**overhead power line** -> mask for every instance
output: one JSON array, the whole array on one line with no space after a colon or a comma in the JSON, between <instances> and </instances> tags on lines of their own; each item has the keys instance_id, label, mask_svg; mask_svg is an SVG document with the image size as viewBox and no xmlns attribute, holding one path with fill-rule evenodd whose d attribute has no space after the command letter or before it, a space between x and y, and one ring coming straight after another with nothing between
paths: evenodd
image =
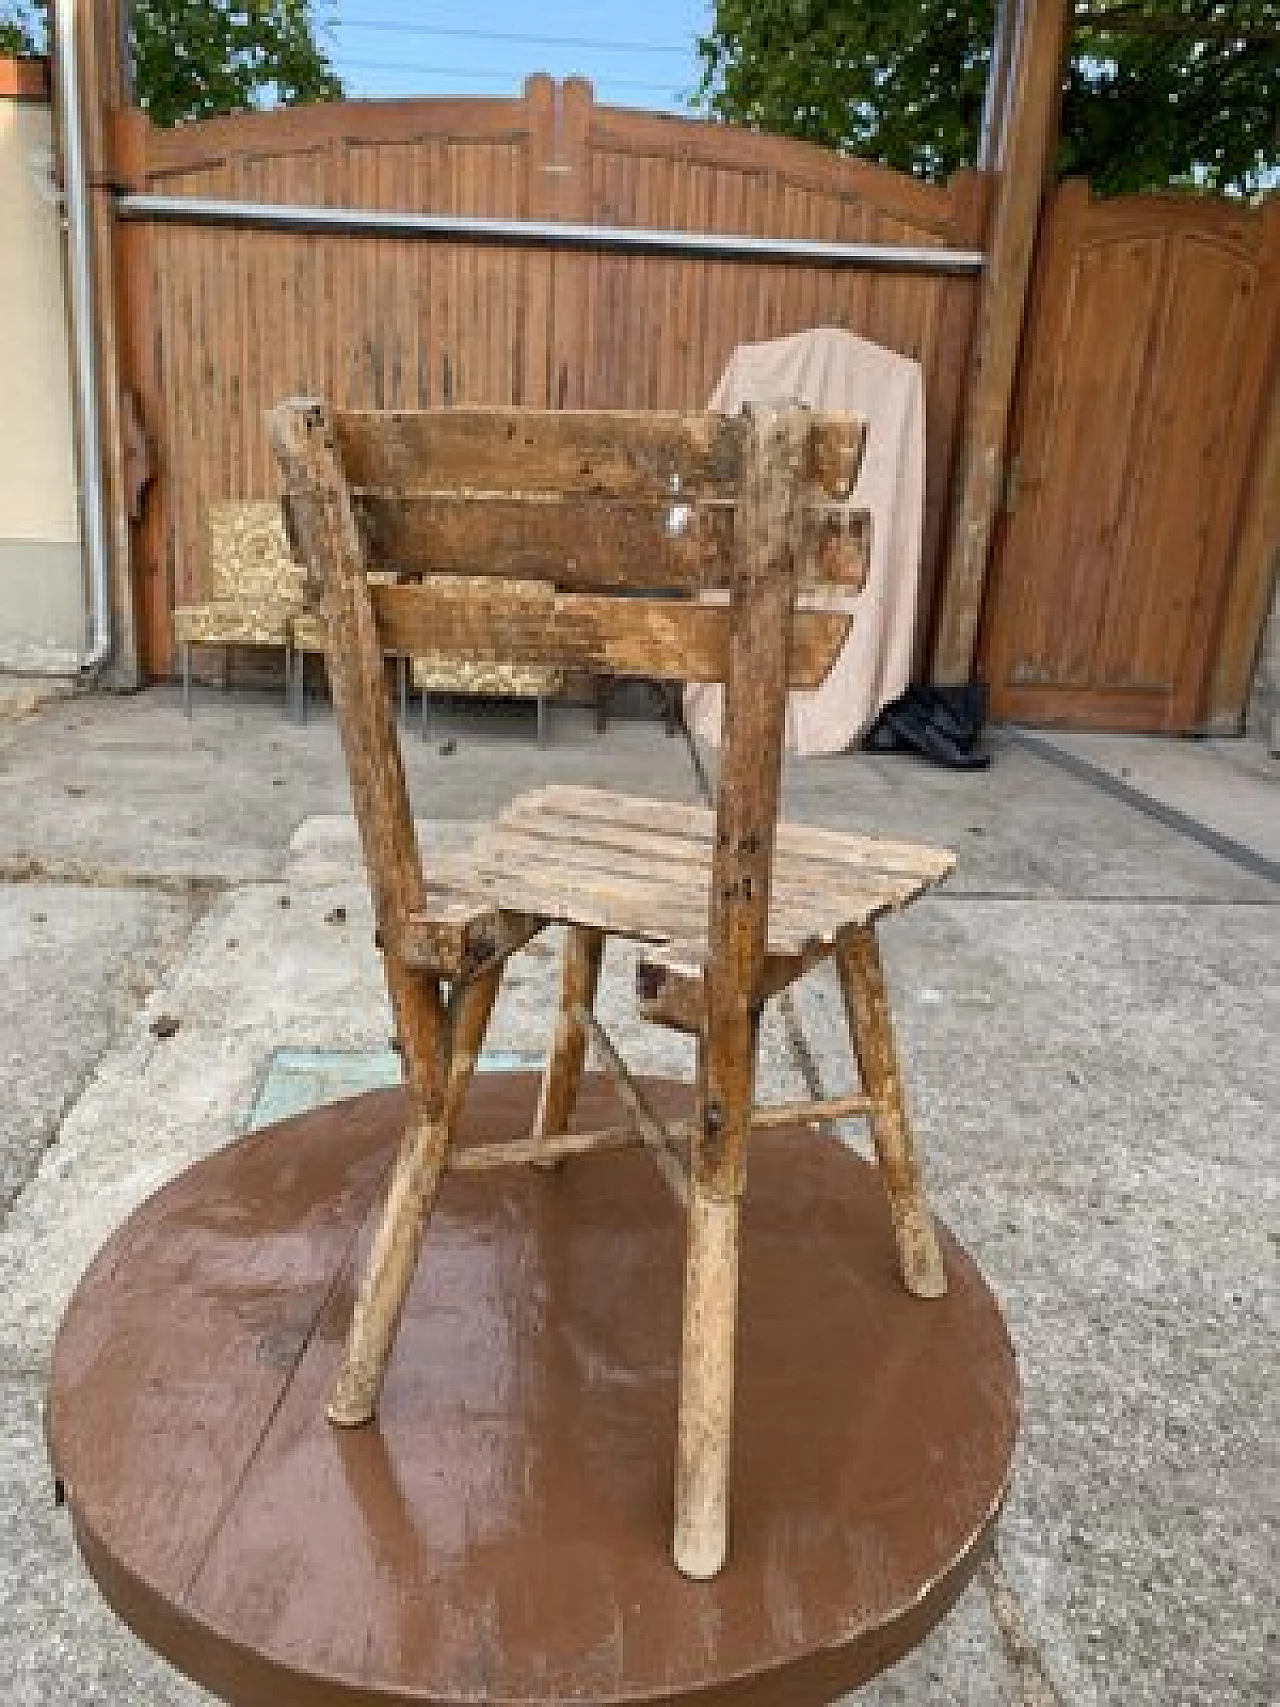
<instances>
[{"instance_id":1,"label":"overhead power line","mask_svg":"<svg viewBox=\"0 0 1280 1707\"><path fill-rule=\"evenodd\" d=\"M389 62L349 59L344 56L338 62L339 71L359 71L443 78L473 83L482 81L520 84L526 75L524 71L500 71L458 67L442 67L403 61ZM662 93L674 98L678 92L674 83L606 77L597 80L602 87Z\"/></svg>"},{"instance_id":2,"label":"overhead power line","mask_svg":"<svg viewBox=\"0 0 1280 1707\"><path fill-rule=\"evenodd\" d=\"M544 47L568 47L598 50L612 50L689 57L693 47L649 42L624 41L594 38L497 31L474 28L456 28L386 19L352 19L336 19L333 26L340 29L382 31L404 35L420 35Z\"/></svg>"}]
</instances>

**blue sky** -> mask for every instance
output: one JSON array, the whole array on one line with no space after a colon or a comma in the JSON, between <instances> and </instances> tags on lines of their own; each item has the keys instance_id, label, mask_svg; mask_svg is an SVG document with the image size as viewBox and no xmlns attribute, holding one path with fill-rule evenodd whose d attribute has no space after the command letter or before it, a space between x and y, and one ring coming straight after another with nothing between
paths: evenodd
<instances>
[{"instance_id":1,"label":"blue sky","mask_svg":"<svg viewBox=\"0 0 1280 1707\"><path fill-rule=\"evenodd\" d=\"M696 36L710 25L711 0L644 0L644 4L627 5L588 0L478 0L469 6L462 0L322 0L316 9L328 51L351 97L433 94L515 94L528 72L545 70L556 76L585 75L593 81L598 99L607 104L687 111L683 98L699 82Z\"/></svg>"}]
</instances>

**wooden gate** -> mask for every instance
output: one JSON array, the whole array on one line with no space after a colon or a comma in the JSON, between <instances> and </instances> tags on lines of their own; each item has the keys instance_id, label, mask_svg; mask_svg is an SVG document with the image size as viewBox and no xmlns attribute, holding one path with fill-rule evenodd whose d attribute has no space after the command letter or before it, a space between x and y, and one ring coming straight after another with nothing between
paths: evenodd
<instances>
[{"instance_id":1,"label":"wooden gate","mask_svg":"<svg viewBox=\"0 0 1280 1707\"><path fill-rule=\"evenodd\" d=\"M272 496L276 485L263 427L264 409L289 394L323 394L342 406L414 407L440 402L659 408L702 406L736 344L822 325L840 325L920 360L925 370L927 465L923 604L937 574L979 281L977 277L684 255L554 250L523 240L504 245L362 233L331 234L130 220L120 225L125 366L156 448L157 476L136 541L146 662L153 675L169 673L172 607L201 593L204 517L212 499ZM121 187L173 196L492 217L981 250L991 179L965 172L941 187L791 140L595 105L587 83L534 76L521 99L341 103L244 115L158 131L133 112L118 126L114 176Z\"/></svg>"},{"instance_id":2,"label":"wooden gate","mask_svg":"<svg viewBox=\"0 0 1280 1707\"><path fill-rule=\"evenodd\" d=\"M1086 185L1072 182L1060 189L1048 218L1024 344L1020 390L1012 431L1005 503L988 595L983 656L995 716L1007 719L1139 731L1187 732L1206 717L1208 684L1231 601L1241 595L1234 560L1280 349L1280 204L1257 211L1201 196L1145 195L1094 202Z\"/></svg>"}]
</instances>

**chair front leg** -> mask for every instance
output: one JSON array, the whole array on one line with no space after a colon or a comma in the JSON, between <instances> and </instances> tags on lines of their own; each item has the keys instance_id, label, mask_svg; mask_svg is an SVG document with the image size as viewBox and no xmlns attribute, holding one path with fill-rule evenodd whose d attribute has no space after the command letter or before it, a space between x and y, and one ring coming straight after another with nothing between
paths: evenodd
<instances>
[{"instance_id":1,"label":"chair front leg","mask_svg":"<svg viewBox=\"0 0 1280 1707\"><path fill-rule=\"evenodd\" d=\"M594 1008L605 943L605 932L588 927L568 926L562 965L560 1005L553 1039L542 1081L534 1128L536 1137L550 1137L567 1131L577 1101L587 1049L587 1035L573 1015L579 1004L590 1013Z\"/></svg>"},{"instance_id":2,"label":"chair front leg","mask_svg":"<svg viewBox=\"0 0 1280 1707\"><path fill-rule=\"evenodd\" d=\"M853 1048L864 1090L874 1101L869 1126L890 1202L903 1282L909 1292L924 1299L945 1295L948 1281L926 1195L907 1110L878 943L872 926L844 932L837 943L835 958Z\"/></svg>"},{"instance_id":3,"label":"chair front leg","mask_svg":"<svg viewBox=\"0 0 1280 1707\"><path fill-rule=\"evenodd\" d=\"M415 1105L397 1156L386 1201L355 1304L345 1355L328 1407L329 1420L341 1426L358 1426L372 1420L404 1301L407 1296L452 1139L493 1008L503 969L501 962L463 987L452 1020L448 1076L437 1110ZM402 1047L411 1048L410 1040L402 1035ZM413 1082L412 1062L405 1056Z\"/></svg>"}]
</instances>

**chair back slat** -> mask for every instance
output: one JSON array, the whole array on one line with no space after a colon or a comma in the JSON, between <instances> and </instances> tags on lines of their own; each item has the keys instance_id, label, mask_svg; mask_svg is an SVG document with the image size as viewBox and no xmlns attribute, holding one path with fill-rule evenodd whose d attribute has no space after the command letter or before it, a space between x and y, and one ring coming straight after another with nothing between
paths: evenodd
<instances>
[{"instance_id":1,"label":"chair back slat","mask_svg":"<svg viewBox=\"0 0 1280 1707\"><path fill-rule=\"evenodd\" d=\"M725 498L695 501L553 493L389 492L353 490L352 501L371 567L390 567L406 573L472 575L547 580L567 590L626 589L699 591L727 587L733 574L735 505ZM830 586L847 595L864 585L869 564L870 518L866 508L807 495L802 502L805 541L796 575L801 586Z\"/></svg>"},{"instance_id":2,"label":"chair back slat","mask_svg":"<svg viewBox=\"0 0 1280 1707\"><path fill-rule=\"evenodd\" d=\"M369 593L380 642L387 653L449 655L460 662L558 665L619 674L703 682L722 682L727 675L732 622L730 606L685 600L564 593L540 581L459 582L438 576L417 585L370 584ZM812 688L824 681L847 635L851 618L839 613L800 610L794 614L788 680L791 687Z\"/></svg>"},{"instance_id":3,"label":"chair back slat","mask_svg":"<svg viewBox=\"0 0 1280 1707\"><path fill-rule=\"evenodd\" d=\"M456 408L420 411L337 411L332 418L336 445L352 492L546 492L660 500L734 497L740 489L754 440L748 419L701 412L530 410L519 408ZM804 476L832 500L848 500L856 482L865 443L865 422L857 416L830 414L817 418Z\"/></svg>"}]
</instances>

